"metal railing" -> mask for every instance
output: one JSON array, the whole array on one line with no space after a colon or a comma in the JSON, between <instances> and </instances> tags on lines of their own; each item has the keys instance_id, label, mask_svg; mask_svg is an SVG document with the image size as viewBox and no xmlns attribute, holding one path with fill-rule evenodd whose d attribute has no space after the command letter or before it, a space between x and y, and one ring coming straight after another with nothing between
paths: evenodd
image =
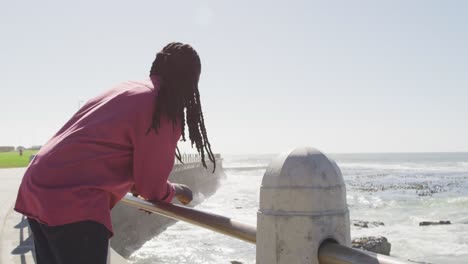
<instances>
[{"instance_id":1,"label":"metal railing","mask_svg":"<svg viewBox=\"0 0 468 264\"><path fill-rule=\"evenodd\" d=\"M140 209L159 214L176 220L180 220L186 222L223 234L252 243L256 243L256 227L248 224L244 223L222 216L201 211L187 207L168 203L155 201L152 203L133 196L134 195L128 194L121 201L125 203Z\"/></svg>"},{"instance_id":2,"label":"metal railing","mask_svg":"<svg viewBox=\"0 0 468 264\"><path fill-rule=\"evenodd\" d=\"M185 154L181 154L181 156L183 163L196 163L201 162L201 156L198 154L189 154L183 153ZM214 154L216 160L221 159L221 155L219 154ZM181 164L180 161L176 159L175 162L175 164Z\"/></svg>"},{"instance_id":3,"label":"metal railing","mask_svg":"<svg viewBox=\"0 0 468 264\"><path fill-rule=\"evenodd\" d=\"M178 205L161 202L156 202L152 203L132 196L131 194L127 194L122 200L122 202L131 206L177 220L183 221L251 243L256 244L256 228L255 226L244 223L222 216ZM410 262L404 261L394 258L361 250L354 249L331 242L324 242L319 249L318 257L320 264L410 264Z\"/></svg>"}]
</instances>

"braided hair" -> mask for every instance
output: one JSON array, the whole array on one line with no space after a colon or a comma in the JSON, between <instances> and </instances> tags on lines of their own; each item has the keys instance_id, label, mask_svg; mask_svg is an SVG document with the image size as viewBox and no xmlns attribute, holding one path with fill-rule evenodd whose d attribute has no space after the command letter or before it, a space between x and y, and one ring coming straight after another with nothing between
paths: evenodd
<instances>
[{"instance_id":1,"label":"braided hair","mask_svg":"<svg viewBox=\"0 0 468 264\"><path fill-rule=\"evenodd\" d=\"M185 128L185 124L187 124L191 146L195 146L201 157L202 164L206 169L205 155L207 155L209 160L213 163L213 173L216 167L215 157L212 151L205 127L198 86L199 77L201 72L201 64L200 59L197 53L190 45L177 42L173 42L164 47L161 52L157 54L150 71L150 76L158 75L160 82L160 86L158 94L155 98L155 106L153 112L152 122L148 132L154 130L156 134L160 126L161 115L165 115L175 126L179 121L181 123L182 141L186 141ZM180 152L177 146L176 158L182 163Z\"/></svg>"}]
</instances>

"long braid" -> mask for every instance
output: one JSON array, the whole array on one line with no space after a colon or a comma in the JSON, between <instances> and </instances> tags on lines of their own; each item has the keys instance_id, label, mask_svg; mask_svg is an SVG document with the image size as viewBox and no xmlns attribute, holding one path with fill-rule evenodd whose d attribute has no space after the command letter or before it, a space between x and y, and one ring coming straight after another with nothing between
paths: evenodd
<instances>
[{"instance_id":1,"label":"long braid","mask_svg":"<svg viewBox=\"0 0 468 264\"><path fill-rule=\"evenodd\" d=\"M201 157L201 162L206 169L205 153L213 164L213 173L216 167L215 157L212 151L206 132L198 87L198 82L201 69L200 59L197 53L190 45L175 42L167 45L162 51L158 53L151 68L150 75L155 75L159 77L160 83L159 93L155 98L155 104L151 126L148 130L148 134L152 129L157 133L160 126L161 116L164 115L172 122L175 127L180 121L181 129L181 140L186 142L185 127L187 123L191 146L196 148ZM176 156L179 161L182 162L179 149L177 148Z\"/></svg>"}]
</instances>

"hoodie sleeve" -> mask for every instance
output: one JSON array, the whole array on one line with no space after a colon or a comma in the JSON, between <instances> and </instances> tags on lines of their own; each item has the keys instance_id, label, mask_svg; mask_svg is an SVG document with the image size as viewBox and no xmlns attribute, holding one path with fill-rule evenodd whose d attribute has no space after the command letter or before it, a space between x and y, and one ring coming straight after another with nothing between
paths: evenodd
<instances>
[{"instance_id":1,"label":"hoodie sleeve","mask_svg":"<svg viewBox=\"0 0 468 264\"><path fill-rule=\"evenodd\" d=\"M139 195L148 200L158 200L167 202L171 201L175 194L175 189L168 180L169 175L174 165L176 147L181 134L179 126L173 124L165 118L161 118L161 122L157 135L154 130L148 131L151 121L153 110L152 103L155 99L151 99L151 102L147 102L147 97L143 103L137 106L142 111L137 111L134 121L134 129L132 129L133 155L133 176L135 184L134 188Z\"/></svg>"}]
</instances>

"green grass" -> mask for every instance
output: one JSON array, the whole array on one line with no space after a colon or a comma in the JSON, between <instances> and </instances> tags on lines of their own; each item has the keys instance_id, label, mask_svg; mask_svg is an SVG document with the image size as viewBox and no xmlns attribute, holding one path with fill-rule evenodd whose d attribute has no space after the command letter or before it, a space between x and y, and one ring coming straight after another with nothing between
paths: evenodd
<instances>
[{"instance_id":1,"label":"green grass","mask_svg":"<svg viewBox=\"0 0 468 264\"><path fill-rule=\"evenodd\" d=\"M20 156L18 152L17 151L11 152L0 152L0 168L14 168L25 167L29 164L29 160L30 156L37 153L37 150L27 150L23 152L23 156Z\"/></svg>"}]
</instances>

